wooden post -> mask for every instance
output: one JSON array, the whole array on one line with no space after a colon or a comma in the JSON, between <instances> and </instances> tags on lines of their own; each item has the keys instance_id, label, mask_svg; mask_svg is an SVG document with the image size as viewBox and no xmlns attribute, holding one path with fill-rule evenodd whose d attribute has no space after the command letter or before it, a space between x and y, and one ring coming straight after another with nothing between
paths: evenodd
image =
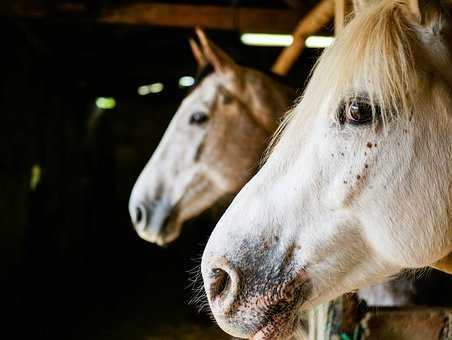
<instances>
[{"instance_id":1,"label":"wooden post","mask_svg":"<svg viewBox=\"0 0 452 340\"><path fill-rule=\"evenodd\" d=\"M349 15L352 11L352 2L349 0L335 0L335 18L334 22L335 28L335 33L336 35L342 30L345 25L346 22Z\"/></svg>"},{"instance_id":2,"label":"wooden post","mask_svg":"<svg viewBox=\"0 0 452 340\"><path fill-rule=\"evenodd\" d=\"M305 41L308 36L311 35L327 24L333 17L334 11L334 0L323 0L312 9L298 24L293 33L293 37L294 39L292 44L284 49L273 66L272 71L277 74L282 75L286 75L298 58L303 50L305 45Z\"/></svg>"},{"instance_id":3,"label":"wooden post","mask_svg":"<svg viewBox=\"0 0 452 340\"><path fill-rule=\"evenodd\" d=\"M310 340L322 340L343 339L345 334L349 339L356 331L356 329L363 316L362 312L359 308L359 300L356 294L346 294L334 300L318 306L308 312L309 327L308 338Z\"/></svg>"},{"instance_id":4,"label":"wooden post","mask_svg":"<svg viewBox=\"0 0 452 340\"><path fill-rule=\"evenodd\" d=\"M335 34L337 35L342 29L344 25L345 19L345 4L346 0L335 0L335 17L334 22Z\"/></svg>"}]
</instances>

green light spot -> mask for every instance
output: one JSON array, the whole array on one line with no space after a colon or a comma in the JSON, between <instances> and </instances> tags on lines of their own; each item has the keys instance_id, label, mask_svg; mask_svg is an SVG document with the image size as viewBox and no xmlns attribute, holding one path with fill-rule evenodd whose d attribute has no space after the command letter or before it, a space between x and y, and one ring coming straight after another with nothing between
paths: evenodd
<instances>
[{"instance_id":1,"label":"green light spot","mask_svg":"<svg viewBox=\"0 0 452 340\"><path fill-rule=\"evenodd\" d=\"M143 85L138 88L137 91L139 95L143 96L153 93L151 94L156 94L162 92L164 89L164 84L160 82L159 82L148 85Z\"/></svg>"},{"instance_id":2,"label":"green light spot","mask_svg":"<svg viewBox=\"0 0 452 340\"><path fill-rule=\"evenodd\" d=\"M159 93L163 91L164 87L163 83L158 82L150 85L149 84L149 89L150 93L155 93L153 94Z\"/></svg>"},{"instance_id":3,"label":"green light spot","mask_svg":"<svg viewBox=\"0 0 452 340\"><path fill-rule=\"evenodd\" d=\"M101 109L111 109L115 108L116 104L116 102L114 98L112 97L98 97L96 100L96 106Z\"/></svg>"},{"instance_id":4,"label":"green light spot","mask_svg":"<svg viewBox=\"0 0 452 340\"><path fill-rule=\"evenodd\" d=\"M30 188L33 192L35 190L39 183L41 179L42 171L40 166L38 165L33 165L31 169L30 182Z\"/></svg>"},{"instance_id":5,"label":"green light spot","mask_svg":"<svg viewBox=\"0 0 452 340\"><path fill-rule=\"evenodd\" d=\"M179 87L181 87L181 88L193 86L195 82L195 79L193 77L189 76L184 76L179 79Z\"/></svg>"}]
</instances>

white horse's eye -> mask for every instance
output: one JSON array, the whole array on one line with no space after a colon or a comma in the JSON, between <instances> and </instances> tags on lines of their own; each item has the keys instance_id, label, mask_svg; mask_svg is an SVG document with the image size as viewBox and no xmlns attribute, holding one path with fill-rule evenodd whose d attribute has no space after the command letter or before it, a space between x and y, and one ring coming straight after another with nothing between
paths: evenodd
<instances>
[{"instance_id":1,"label":"white horse's eye","mask_svg":"<svg viewBox=\"0 0 452 340\"><path fill-rule=\"evenodd\" d=\"M196 111L198 112L194 112L190 117L189 122L191 124L195 124L200 125L207 121L208 119L208 115L205 113L200 111Z\"/></svg>"},{"instance_id":2,"label":"white horse's eye","mask_svg":"<svg viewBox=\"0 0 452 340\"><path fill-rule=\"evenodd\" d=\"M378 107L374 107L365 99L357 98L344 102L340 107L338 113L338 117L340 124L348 123L352 125L363 125L368 124L372 122L374 118L374 113L379 114L379 110Z\"/></svg>"}]
</instances>

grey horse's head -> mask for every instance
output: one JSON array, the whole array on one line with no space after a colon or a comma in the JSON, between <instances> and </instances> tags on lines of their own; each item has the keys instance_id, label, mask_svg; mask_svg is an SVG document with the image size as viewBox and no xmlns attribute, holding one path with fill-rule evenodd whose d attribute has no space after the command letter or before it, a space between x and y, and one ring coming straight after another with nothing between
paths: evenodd
<instances>
[{"instance_id":1,"label":"grey horse's head","mask_svg":"<svg viewBox=\"0 0 452 340\"><path fill-rule=\"evenodd\" d=\"M290 104L294 94L292 89L263 73L237 65L228 55L206 38L203 31L197 30L201 47L191 40L191 48L203 75L187 97L183 101L173 118L159 145L137 180L130 197L129 208L132 221L139 236L148 241L162 246L178 238L184 223L225 200L229 201L255 172L260 157L270 136L277 126L280 118Z\"/></svg>"}]
</instances>

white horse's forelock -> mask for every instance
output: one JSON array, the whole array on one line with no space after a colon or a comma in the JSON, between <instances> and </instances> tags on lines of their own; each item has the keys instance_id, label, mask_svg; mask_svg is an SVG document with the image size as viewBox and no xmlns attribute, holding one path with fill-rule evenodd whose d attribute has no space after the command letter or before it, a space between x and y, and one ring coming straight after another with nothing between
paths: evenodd
<instances>
[{"instance_id":1,"label":"white horse's forelock","mask_svg":"<svg viewBox=\"0 0 452 340\"><path fill-rule=\"evenodd\" d=\"M413 112L417 99L422 97L422 79L428 75L424 70L420 69L418 39L415 32L410 28L406 17L400 14L401 5L395 1L387 0L379 2L368 9L346 26L344 30L334 43L334 48L330 47L320 57L312 74L312 78L299 100L299 104L288 114L273 136L266 155L267 159L275 146L296 145L295 143L278 143L289 123L297 130L302 130L302 126L306 124L309 115L317 113L320 106L327 105L332 113L336 111L342 100L355 97L366 96L374 108L374 114L378 105L384 127L386 121L394 117L410 118L408 113ZM324 93L328 93L328 97L325 97Z\"/></svg>"}]
</instances>

